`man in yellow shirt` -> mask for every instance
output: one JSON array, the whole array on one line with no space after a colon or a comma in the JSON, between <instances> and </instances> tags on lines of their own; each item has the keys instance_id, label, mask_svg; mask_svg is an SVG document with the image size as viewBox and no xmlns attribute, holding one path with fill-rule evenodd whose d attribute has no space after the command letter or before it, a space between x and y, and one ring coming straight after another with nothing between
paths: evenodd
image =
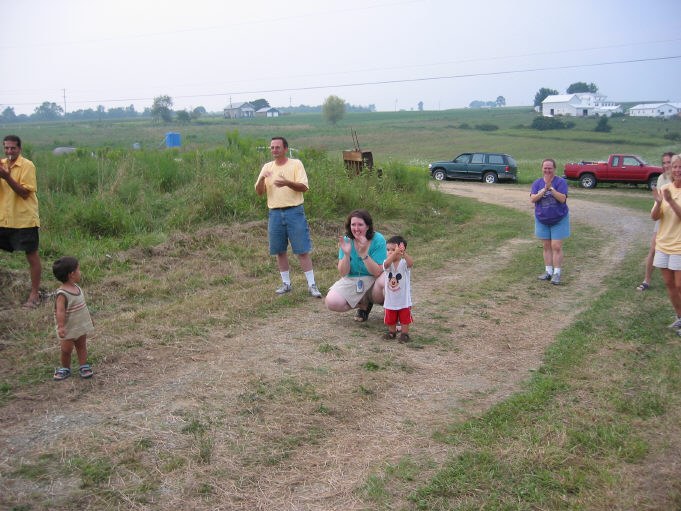
<instances>
[{"instance_id":1,"label":"man in yellow shirt","mask_svg":"<svg viewBox=\"0 0 681 511\"><path fill-rule=\"evenodd\" d=\"M39 289L41 276L41 262L38 254L39 238L38 230L40 225L38 209L36 169L33 163L22 156L21 139L15 135L8 135L3 140L4 151L6 158L0 161L0 249L10 252L19 251L24 251L29 264L31 281L31 291L24 308L36 308L40 303Z\"/></svg>"},{"instance_id":2,"label":"man in yellow shirt","mask_svg":"<svg viewBox=\"0 0 681 511\"><path fill-rule=\"evenodd\" d=\"M287 157L288 143L284 137L272 137L270 147L274 160L265 164L261 170L255 185L255 191L260 196L266 193L269 211L268 228L270 255L276 255L278 265L282 280L282 284L275 292L280 295L291 292L291 284L287 251L289 240L293 252L297 255L306 277L310 295L317 298L322 296L315 283L311 257L312 243L303 205L303 193L308 190L308 179L303 165L300 160Z\"/></svg>"}]
</instances>

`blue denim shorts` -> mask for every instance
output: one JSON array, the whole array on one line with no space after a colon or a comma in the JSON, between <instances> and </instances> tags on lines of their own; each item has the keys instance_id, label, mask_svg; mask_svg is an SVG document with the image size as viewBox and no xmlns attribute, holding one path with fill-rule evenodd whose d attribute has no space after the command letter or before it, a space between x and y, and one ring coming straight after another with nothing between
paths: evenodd
<instances>
[{"instance_id":1,"label":"blue denim shorts","mask_svg":"<svg viewBox=\"0 0 681 511\"><path fill-rule=\"evenodd\" d=\"M545 240L561 240L570 237L570 227L569 214L568 214L556 224L549 226L540 222L535 218L535 234L537 238Z\"/></svg>"},{"instance_id":2,"label":"blue denim shorts","mask_svg":"<svg viewBox=\"0 0 681 511\"><path fill-rule=\"evenodd\" d=\"M311 252L312 248L312 243L308 224L306 219L303 204L288 208L270 209L269 214L268 227L270 255L276 255L287 251L289 240L292 248L293 253L299 255Z\"/></svg>"}]
</instances>

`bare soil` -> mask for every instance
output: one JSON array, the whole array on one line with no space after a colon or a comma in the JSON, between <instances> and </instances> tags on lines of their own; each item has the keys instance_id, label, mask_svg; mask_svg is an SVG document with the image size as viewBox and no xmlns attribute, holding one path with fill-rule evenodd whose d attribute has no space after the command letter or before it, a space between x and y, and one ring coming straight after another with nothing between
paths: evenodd
<instances>
[{"instance_id":1,"label":"bare soil","mask_svg":"<svg viewBox=\"0 0 681 511\"><path fill-rule=\"evenodd\" d=\"M583 223L601 229L607 240L598 259L609 263L573 268L567 253L563 286L556 287L532 280L523 288L499 289L459 310L447 310L448 297L464 289L475 289L491 267L531 244L537 246L537 275L543 268L540 245L529 232L520 232L497 253L465 261L466 271L431 272L416 263L412 276L415 307L414 339L436 339L418 349L382 340L382 309L373 312L366 325L352 322L352 313L336 314L326 311L321 300L312 299L276 318L246 318L238 332L216 326L206 334L203 345L186 350L175 346L143 346L99 365L91 382L74 377L58 385L50 382L31 388L1 409L0 472L16 471L18 460L38 460L41 453L60 453L65 459L73 449L85 456L89 445L107 453L121 465L125 453L135 453L141 439L150 439L141 461L155 467L153 499L134 499L131 493L139 474L132 465L128 477L120 473L109 483L120 507L130 509L188 509L337 510L347 511L367 509L359 491L369 476L404 458L442 462L450 453L448 447L432 440L432 434L454 420L474 416L518 390L521 382L539 365L546 347L600 291L602 282L629 250L647 243L653 228L647 216L614 206L570 199L573 230ZM1 476L0 492L18 502L40 495L55 509L67 509L79 483L67 475L54 475L48 482ZM442 191L531 212L527 190L516 186L450 182L439 184ZM551 323L539 319L549 300L554 312ZM83 499L72 505L83 509L103 506ZM173 454L182 459L173 469ZM214 308L230 307L227 299Z\"/></svg>"}]
</instances>

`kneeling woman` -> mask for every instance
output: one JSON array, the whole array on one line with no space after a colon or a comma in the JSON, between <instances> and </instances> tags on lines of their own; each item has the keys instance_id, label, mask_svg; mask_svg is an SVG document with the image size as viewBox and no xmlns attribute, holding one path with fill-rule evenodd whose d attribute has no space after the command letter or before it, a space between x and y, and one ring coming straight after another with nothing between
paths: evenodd
<instances>
[{"instance_id":1,"label":"kneeling woman","mask_svg":"<svg viewBox=\"0 0 681 511\"><path fill-rule=\"evenodd\" d=\"M387 256L386 245L384 237L373 229L373 220L367 210L358 209L350 213L345 222L345 235L339 239L339 256L338 268L341 278L329 290L325 299L325 304L330 311L344 312L354 308L358 309L355 320L361 322L367 321L373 303L383 304L384 298L384 280L383 263Z\"/></svg>"}]
</instances>

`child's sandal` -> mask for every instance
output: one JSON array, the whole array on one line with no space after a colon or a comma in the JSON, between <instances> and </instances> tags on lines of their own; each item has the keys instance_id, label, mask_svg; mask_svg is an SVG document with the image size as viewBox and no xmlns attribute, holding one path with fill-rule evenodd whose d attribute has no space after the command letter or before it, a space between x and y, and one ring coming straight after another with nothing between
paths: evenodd
<instances>
[{"instance_id":1,"label":"child's sandal","mask_svg":"<svg viewBox=\"0 0 681 511\"><path fill-rule=\"evenodd\" d=\"M90 365L88 364L84 364L79 367L79 373L81 378L85 379L90 378L93 376L93 372Z\"/></svg>"},{"instance_id":2,"label":"child's sandal","mask_svg":"<svg viewBox=\"0 0 681 511\"><path fill-rule=\"evenodd\" d=\"M391 332L389 331L384 334L383 338L387 340L391 340L396 338L397 334L396 332Z\"/></svg>"},{"instance_id":3,"label":"child's sandal","mask_svg":"<svg viewBox=\"0 0 681 511\"><path fill-rule=\"evenodd\" d=\"M53 376L53 380L56 381L61 381L66 379L71 376L71 371L69 368L65 368L61 367L63 368L57 368Z\"/></svg>"},{"instance_id":4,"label":"child's sandal","mask_svg":"<svg viewBox=\"0 0 681 511\"><path fill-rule=\"evenodd\" d=\"M402 343L409 343L411 340L409 334L405 333L401 333L399 338L399 342Z\"/></svg>"}]
</instances>

